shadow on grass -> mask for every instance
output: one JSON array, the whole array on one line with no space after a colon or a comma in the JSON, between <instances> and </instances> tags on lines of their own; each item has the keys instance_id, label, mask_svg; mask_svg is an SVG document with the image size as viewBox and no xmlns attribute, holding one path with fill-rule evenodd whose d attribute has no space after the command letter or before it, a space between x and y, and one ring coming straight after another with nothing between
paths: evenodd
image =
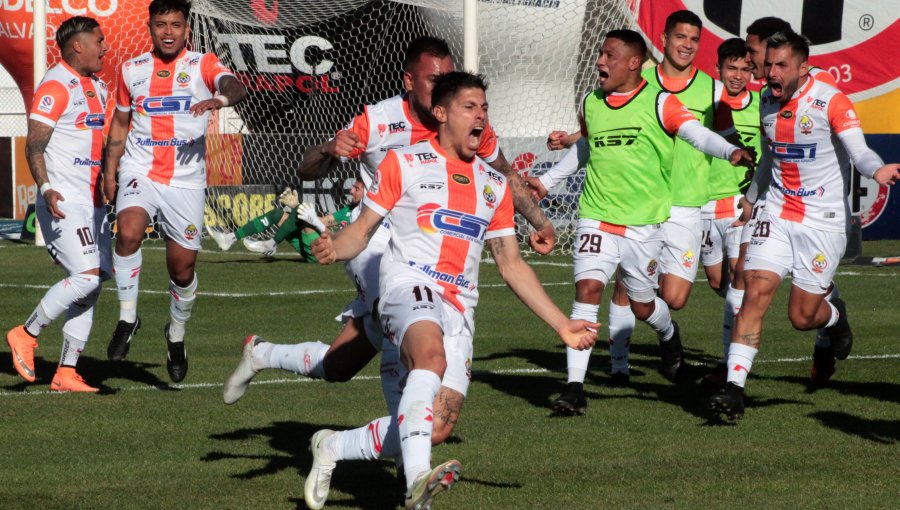
<instances>
[{"instance_id":1,"label":"shadow on grass","mask_svg":"<svg viewBox=\"0 0 900 510\"><path fill-rule=\"evenodd\" d=\"M797 384L806 388L807 393L812 393L829 390L836 391L844 395L850 395L864 397L886 402L900 404L900 384L876 381L868 381L864 382L840 380L840 372L837 372L833 378L825 385L817 388L811 387L808 378L791 376L783 376L772 379L789 383Z\"/></svg>"},{"instance_id":2,"label":"shadow on grass","mask_svg":"<svg viewBox=\"0 0 900 510\"><path fill-rule=\"evenodd\" d=\"M100 394L109 394L116 393L118 389L107 386L103 383L110 378L121 378L155 387L161 390L178 390L165 381L161 380L149 370L160 366L159 364L128 361L113 362L82 355L78 360L77 371L89 385L101 388ZM24 391L34 385L50 385L58 366L58 360L48 360L42 357L36 356L34 360L36 379L35 383L29 383L22 380L16 384L3 386L10 391ZM11 356L0 356L4 360L0 365L0 372L19 377L12 364Z\"/></svg>"},{"instance_id":3,"label":"shadow on grass","mask_svg":"<svg viewBox=\"0 0 900 510\"><path fill-rule=\"evenodd\" d=\"M874 420L863 418L846 413L831 411L820 411L809 414L808 416L819 421L822 425L881 444L892 445L900 443L900 420Z\"/></svg>"},{"instance_id":4,"label":"shadow on grass","mask_svg":"<svg viewBox=\"0 0 900 510\"><path fill-rule=\"evenodd\" d=\"M278 473L285 470L296 471L299 476L296 485L288 491L292 494L302 494L303 483L311 467L312 457L308 450L309 439L317 431L323 428L343 429L336 425L280 421L263 427L247 428L210 435L211 440L241 442L251 438L261 437L267 438L271 449L256 455L232 453L220 450L212 450L200 460L207 462L214 462L232 460L249 460L258 461L258 467L233 474L233 478L247 480ZM388 462L349 461L340 463L335 471L332 480L332 494L327 503L329 508L344 506L368 509L394 508L403 502L402 490ZM289 499L300 508L307 508L301 497ZM335 495L334 491L339 491L350 496Z\"/></svg>"},{"instance_id":5,"label":"shadow on grass","mask_svg":"<svg viewBox=\"0 0 900 510\"><path fill-rule=\"evenodd\" d=\"M705 421L705 426L722 424L707 407L707 399L712 393L696 383L719 360L695 350L686 350L685 357L686 361L676 381L669 382L656 377L645 381L644 375L657 371L659 350L656 344L632 344L629 365L632 382L626 387L612 388L609 376L601 371L589 369L585 382L585 395L591 405L602 405L603 400L624 400L657 401L680 407L687 413ZM550 410L551 402L566 389L565 371L561 367L566 367L566 356L563 346L551 350L527 349L516 349L475 359L481 361L514 358L522 360L532 365L546 369L549 373L519 373L475 372L472 379L489 385L496 390L524 400L536 408ZM805 402L789 399L762 399L749 396L745 398L747 407L763 407L787 404L801 404ZM599 353L595 346L596 357L608 362L608 354Z\"/></svg>"}]
</instances>

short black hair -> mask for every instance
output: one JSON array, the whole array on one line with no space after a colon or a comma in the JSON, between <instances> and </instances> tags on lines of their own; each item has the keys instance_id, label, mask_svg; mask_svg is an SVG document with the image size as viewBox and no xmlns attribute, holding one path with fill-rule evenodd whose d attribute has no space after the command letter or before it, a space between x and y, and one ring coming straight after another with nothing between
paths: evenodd
<instances>
[{"instance_id":1,"label":"short black hair","mask_svg":"<svg viewBox=\"0 0 900 510\"><path fill-rule=\"evenodd\" d=\"M190 0L152 0L148 7L149 17L165 14L172 12L181 12L186 20L188 19L192 5Z\"/></svg>"},{"instance_id":2,"label":"short black hair","mask_svg":"<svg viewBox=\"0 0 900 510\"><path fill-rule=\"evenodd\" d=\"M721 43L717 50L718 58L718 65L720 66L727 60L743 59L747 56L748 50L745 41L740 38L730 38Z\"/></svg>"},{"instance_id":3,"label":"short black hair","mask_svg":"<svg viewBox=\"0 0 900 510\"><path fill-rule=\"evenodd\" d=\"M479 74L475 74L467 71L453 71L441 75L437 78L432 91L432 107L437 106L446 106L457 94L460 90L470 88L479 88L485 92L488 86L483 75Z\"/></svg>"},{"instance_id":4,"label":"short black hair","mask_svg":"<svg viewBox=\"0 0 900 510\"><path fill-rule=\"evenodd\" d=\"M788 31L792 30L790 23L778 17L771 16L759 18L752 23L746 28L747 34L757 36L762 42L779 32Z\"/></svg>"},{"instance_id":5,"label":"short black hair","mask_svg":"<svg viewBox=\"0 0 900 510\"><path fill-rule=\"evenodd\" d=\"M784 47L789 47L795 55L801 56L801 61L807 61L809 56L810 42L806 37L791 30L779 32L773 35L766 40L767 45L767 49L776 49Z\"/></svg>"},{"instance_id":6,"label":"short black hair","mask_svg":"<svg viewBox=\"0 0 900 510\"><path fill-rule=\"evenodd\" d=\"M420 60L421 56L425 54L434 56L440 58L451 56L451 52L447 43L442 39L429 36L420 36L412 41L408 46L405 54L404 63L404 70L409 72L416 63Z\"/></svg>"},{"instance_id":7,"label":"short black hair","mask_svg":"<svg viewBox=\"0 0 900 510\"><path fill-rule=\"evenodd\" d=\"M627 46L638 52L642 62L647 58L648 48L646 42L641 34L633 30L627 29L618 29L607 32L605 38L607 39L614 38L622 41Z\"/></svg>"},{"instance_id":8,"label":"short black hair","mask_svg":"<svg viewBox=\"0 0 900 510\"><path fill-rule=\"evenodd\" d=\"M674 29L676 25L682 23L691 25L697 27L698 29L702 29L702 22L698 15L689 10L680 10L672 13L667 17L664 29L664 33L669 34Z\"/></svg>"},{"instance_id":9,"label":"short black hair","mask_svg":"<svg viewBox=\"0 0 900 510\"><path fill-rule=\"evenodd\" d=\"M85 16L75 16L64 21L59 27L55 35L57 46L62 52L71 39L78 34L83 33L90 33L96 28L100 26L98 21L93 18Z\"/></svg>"}]
</instances>

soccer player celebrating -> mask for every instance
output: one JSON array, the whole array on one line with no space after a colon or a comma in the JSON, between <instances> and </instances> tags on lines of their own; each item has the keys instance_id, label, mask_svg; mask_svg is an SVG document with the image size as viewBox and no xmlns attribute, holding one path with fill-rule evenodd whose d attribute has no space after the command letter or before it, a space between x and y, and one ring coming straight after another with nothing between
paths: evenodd
<instances>
[{"instance_id":1,"label":"soccer player celebrating","mask_svg":"<svg viewBox=\"0 0 900 510\"><path fill-rule=\"evenodd\" d=\"M302 262L315 262L310 246L312 242L319 237L319 232L328 228L341 227L351 221L352 210L360 203L365 192L365 185L359 177L350 189L351 203L343 208L321 217L315 216L315 207L311 204L301 204L296 190L287 189L278 197L282 207L252 219L232 232L226 233L210 230L210 234L222 251L228 251L237 240L242 240L248 250L271 256L276 252L278 242L287 241L301 257ZM254 241L247 236L264 232L274 226L276 231L273 237L264 241Z\"/></svg>"},{"instance_id":2,"label":"soccer player celebrating","mask_svg":"<svg viewBox=\"0 0 900 510\"><path fill-rule=\"evenodd\" d=\"M373 441L368 430L384 426L398 429L399 439L388 432L388 441L399 441L407 487L406 509L430 508L432 496L450 487L459 478L460 462L452 460L431 468L433 413L432 404L442 384L466 394L474 331L474 311L478 298L478 267L484 243L488 244L502 277L524 304L555 330L570 348L589 348L597 334L586 329L598 326L592 322L567 319L547 295L533 271L521 258L515 233L512 199L506 176L489 170L487 163L476 156L487 126L486 86L479 75L453 71L437 78L432 97L433 116L438 123L436 138L390 152L379 167L357 219L332 238L328 233L313 243L314 254L323 263L350 259L361 253L387 216L390 221L390 239L381 264L381 296L378 307L387 340L399 347L403 370L408 372L399 405L390 420L380 419L361 429L346 432L318 431L312 439L314 462L304 490L308 506L319 509L324 504L336 460L387 456L385 443Z\"/></svg>"},{"instance_id":3,"label":"soccer player celebrating","mask_svg":"<svg viewBox=\"0 0 900 510\"><path fill-rule=\"evenodd\" d=\"M132 337L140 326L137 310L138 286L142 263L141 244L151 218L158 215L158 223L166 239L167 266L170 279L170 318L164 329L168 349L167 370L172 381L179 382L186 376L188 365L184 344L185 326L191 315L198 283L194 270L201 239L205 198L205 135L210 111L235 104L245 98L246 90L231 72L222 66L215 54L201 54L186 50L190 3L184 0L153 0L149 5L149 30L154 50L123 63L119 72L115 113L109 130L104 187L107 197L116 204L117 236L113 261L120 304L120 318L108 348L109 360L122 360L127 355Z\"/></svg>"},{"instance_id":4,"label":"soccer player celebrating","mask_svg":"<svg viewBox=\"0 0 900 510\"><path fill-rule=\"evenodd\" d=\"M241 362L225 383L224 400L230 404L241 398L255 374L263 368L281 368L312 377L323 378L329 381L346 381L355 375L384 347L388 351L382 354L381 371L383 375L398 374L399 354L390 342L382 343L382 328L372 313L379 296L378 284L380 259L389 239L389 229L386 222L361 254L348 263L347 269L359 292L358 298L348 306L344 313L349 320L330 346L320 342L305 342L290 346L274 345L255 335L247 338ZM331 140L307 150L300 170L301 178L312 179L325 175L342 160L360 159L363 182L371 185L375 171L390 149L401 148L436 137L437 124L431 115L431 96L434 83L439 76L454 69L449 47L443 40L425 36L412 41L406 51L403 79L405 93L368 106ZM477 155L492 166L489 172L504 174L509 180L515 207L538 231L531 235L531 246L538 252L549 253L555 241L553 228L504 157L489 123L485 123ZM455 404L448 416L458 414L463 397L444 387L440 401ZM390 407L399 396L390 377L382 377L383 391ZM436 429L449 436L453 420L444 421L444 415L436 415Z\"/></svg>"},{"instance_id":5,"label":"soccer player celebrating","mask_svg":"<svg viewBox=\"0 0 900 510\"><path fill-rule=\"evenodd\" d=\"M763 320L784 275L792 274L792 286L788 309L789 318L797 330L808 330L824 327L831 341L830 348L836 359L845 359L852 349L852 334L841 298L825 298L846 246L846 198L838 154L841 147L847 152L861 174L883 185L893 185L900 177L900 164L884 164L880 157L866 145L859 121L848 98L841 92L811 76L808 70L809 41L792 31L778 32L767 40L764 66L768 87L762 94L760 114L767 149L762 155L760 167L746 196L747 202L754 203L760 190L768 187L766 208L759 214L744 263L746 289L741 309L737 316L728 356L727 386L723 392L710 398L709 408L730 420L740 419L744 413L744 386L760 344Z\"/></svg>"},{"instance_id":6,"label":"soccer player celebrating","mask_svg":"<svg viewBox=\"0 0 900 510\"><path fill-rule=\"evenodd\" d=\"M35 382L34 352L40 332L61 314L66 313L60 362L51 384L51 391L95 392L99 390L88 385L76 371L76 365L89 337L92 326L94 306L99 296L102 281L110 277L110 231L100 189L102 142L107 85L94 74L102 70L102 60L108 48L104 35L97 21L88 17L76 16L62 23L56 33L56 41L63 60L50 69L36 90L29 115L26 154L31 173L40 191L36 203L36 213L51 256L67 273L67 277L52 286L26 321L8 332L6 338L12 352L13 366L27 382Z\"/></svg>"}]
</instances>

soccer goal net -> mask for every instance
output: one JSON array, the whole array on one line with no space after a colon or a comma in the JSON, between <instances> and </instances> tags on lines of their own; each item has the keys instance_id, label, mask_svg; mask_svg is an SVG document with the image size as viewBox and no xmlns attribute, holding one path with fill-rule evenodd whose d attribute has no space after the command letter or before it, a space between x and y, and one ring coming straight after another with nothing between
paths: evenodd
<instances>
[{"instance_id":1,"label":"soccer goal net","mask_svg":"<svg viewBox=\"0 0 900 510\"><path fill-rule=\"evenodd\" d=\"M306 147L326 141L363 107L401 92L403 51L412 39L426 34L444 38L450 44L458 68L463 68L463 1L391 1L333 0L329 2L260 0L195 0L191 23L194 50L216 52L248 88L249 99L217 118L208 140L209 195L206 220L207 227L230 229L275 206L278 191L284 186L301 187L305 201L315 202L320 214L343 206L357 170L357 163L348 163L326 179L300 183L296 172ZM506 157L520 173L540 173L561 156L546 149L546 135L553 130L576 130L577 105L583 93L592 88L595 79L594 64L603 35L612 28L634 27L630 4L625 0L479 0L477 4L479 70L489 81L490 117ZM558 229L558 252L570 251L583 171L556 187L542 205ZM524 221L519 217L520 233L528 232Z\"/></svg>"}]
</instances>

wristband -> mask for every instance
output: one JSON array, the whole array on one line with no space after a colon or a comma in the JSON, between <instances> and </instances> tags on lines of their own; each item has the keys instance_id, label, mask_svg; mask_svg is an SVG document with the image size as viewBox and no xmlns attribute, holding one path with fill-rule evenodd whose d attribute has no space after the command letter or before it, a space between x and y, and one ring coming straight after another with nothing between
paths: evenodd
<instances>
[{"instance_id":1,"label":"wristband","mask_svg":"<svg viewBox=\"0 0 900 510\"><path fill-rule=\"evenodd\" d=\"M45 191L52 189L52 185L48 182L46 182L40 186L40 194L43 195L47 192Z\"/></svg>"},{"instance_id":2,"label":"wristband","mask_svg":"<svg viewBox=\"0 0 900 510\"><path fill-rule=\"evenodd\" d=\"M228 101L227 97L221 94L217 94L212 98L218 100L223 103L223 107L225 107L229 105L229 101Z\"/></svg>"}]
</instances>

